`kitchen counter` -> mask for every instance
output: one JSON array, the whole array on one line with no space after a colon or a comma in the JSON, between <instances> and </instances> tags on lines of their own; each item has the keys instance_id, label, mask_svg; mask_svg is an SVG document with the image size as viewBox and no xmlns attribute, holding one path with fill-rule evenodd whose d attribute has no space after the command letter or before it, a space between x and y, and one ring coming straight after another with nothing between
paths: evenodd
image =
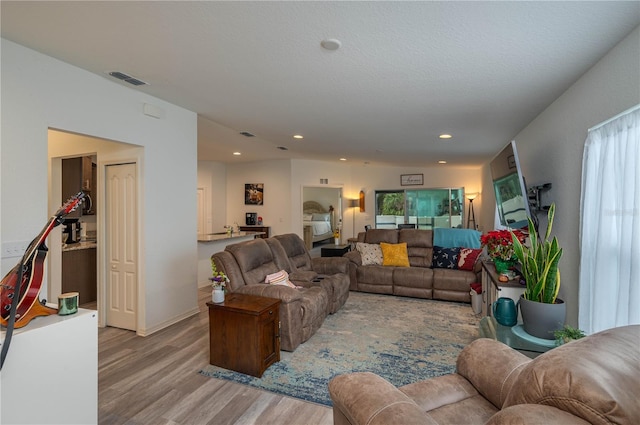
<instances>
[{"instance_id":1,"label":"kitchen counter","mask_svg":"<svg viewBox=\"0 0 640 425\"><path fill-rule=\"evenodd\" d=\"M81 242L70 244L64 245L63 243L62 252L64 252L87 249L93 248L97 248L97 242L95 241L81 241Z\"/></svg>"},{"instance_id":2,"label":"kitchen counter","mask_svg":"<svg viewBox=\"0 0 640 425\"><path fill-rule=\"evenodd\" d=\"M209 234L198 234L198 267L197 271L198 287L210 286L209 278L212 272L211 267L211 257L214 253L225 250L227 245L253 240L265 232L244 231L239 232L233 232L232 236L222 232Z\"/></svg>"},{"instance_id":3,"label":"kitchen counter","mask_svg":"<svg viewBox=\"0 0 640 425\"><path fill-rule=\"evenodd\" d=\"M264 234L264 232L248 232L243 231L239 232L234 232L230 235L225 232L224 233L198 234L198 242L213 242L226 240L230 240L249 237L252 236L259 236Z\"/></svg>"}]
</instances>

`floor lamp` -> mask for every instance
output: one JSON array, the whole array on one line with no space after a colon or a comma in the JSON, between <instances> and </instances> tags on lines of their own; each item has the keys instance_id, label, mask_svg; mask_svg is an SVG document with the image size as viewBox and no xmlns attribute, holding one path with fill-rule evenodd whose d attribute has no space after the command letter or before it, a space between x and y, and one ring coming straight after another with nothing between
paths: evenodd
<instances>
[{"instance_id":1,"label":"floor lamp","mask_svg":"<svg viewBox=\"0 0 640 425\"><path fill-rule=\"evenodd\" d=\"M352 215L353 219L352 230L353 236L351 237L355 238L355 212L356 208L358 208L360 204L358 199L350 199L348 205L352 210Z\"/></svg>"},{"instance_id":2,"label":"floor lamp","mask_svg":"<svg viewBox=\"0 0 640 425\"><path fill-rule=\"evenodd\" d=\"M467 228L474 229L475 231L477 224L476 226L475 213L474 215L473 201L478 195L478 193L470 193L466 195L466 197L469 202L469 208L467 224ZM471 222L473 222L473 227L470 226Z\"/></svg>"}]
</instances>

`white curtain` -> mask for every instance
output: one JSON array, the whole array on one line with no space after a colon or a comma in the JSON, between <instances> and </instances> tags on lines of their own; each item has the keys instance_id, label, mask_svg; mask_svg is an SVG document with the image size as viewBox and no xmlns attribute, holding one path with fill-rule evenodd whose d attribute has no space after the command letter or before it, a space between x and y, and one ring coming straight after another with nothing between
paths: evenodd
<instances>
[{"instance_id":1,"label":"white curtain","mask_svg":"<svg viewBox=\"0 0 640 425\"><path fill-rule=\"evenodd\" d=\"M579 327L588 334L614 327L640 323L640 104L598 126L590 129L585 143L582 174L580 245L581 252L579 294Z\"/></svg>"}]
</instances>

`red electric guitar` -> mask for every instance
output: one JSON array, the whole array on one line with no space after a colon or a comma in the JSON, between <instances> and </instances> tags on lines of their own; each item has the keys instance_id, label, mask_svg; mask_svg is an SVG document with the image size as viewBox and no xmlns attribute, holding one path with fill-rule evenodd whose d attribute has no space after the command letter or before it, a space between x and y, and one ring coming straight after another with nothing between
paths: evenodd
<instances>
[{"instance_id":1,"label":"red electric guitar","mask_svg":"<svg viewBox=\"0 0 640 425\"><path fill-rule=\"evenodd\" d=\"M17 303L14 328L21 328L27 324L35 317L58 313L57 310L47 307L37 298L41 287L44 269L44 262L48 249L45 245L45 241L52 229L62 223L64 217L76 209L86 195L82 191L67 200L63 206L51 217L42 231L28 246L20 262L4 277L0 283L1 313L0 324L7 326L15 296L19 296Z\"/></svg>"}]
</instances>

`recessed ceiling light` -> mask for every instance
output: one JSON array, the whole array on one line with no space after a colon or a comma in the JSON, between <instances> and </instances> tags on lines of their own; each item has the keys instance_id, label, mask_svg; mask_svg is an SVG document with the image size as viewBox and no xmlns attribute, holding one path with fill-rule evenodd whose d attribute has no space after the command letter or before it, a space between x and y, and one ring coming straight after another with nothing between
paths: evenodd
<instances>
[{"instance_id":1,"label":"recessed ceiling light","mask_svg":"<svg viewBox=\"0 0 640 425\"><path fill-rule=\"evenodd\" d=\"M302 135L298 134L294 135L293 134L293 138L298 139L303 139L304 137Z\"/></svg>"},{"instance_id":2,"label":"recessed ceiling light","mask_svg":"<svg viewBox=\"0 0 640 425\"><path fill-rule=\"evenodd\" d=\"M339 40L335 39L326 39L321 41L321 45L324 49L329 50L336 50L340 48L341 47L341 43Z\"/></svg>"},{"instance_id":3,"label":"recessed ceiling light","mask_svg":"<svg viewBox=\"0 0 640 425\"><path fill-rule=\"evenodd\" d=\"M347 159L345 158L341 158L338 160L343 161L347 161Z\"/></svg>"},{"instance_id":4,"label":"recessed ceiling light","mask_svg":"<svg viewBox=\"0 0 640 425\"><path fill-rule=\"evenodd\" d=\"M241 154L241 152L233 152L233 155L238 156L242 155Z\"/></svg>"},{"instance_id":5,"label":"recessed ceiling light","mask_svg":"<svg viewBox=\"0 0 640 425\"><path fill-rule=\"evenodd\" d=\"M453 135L449 134L443 133L445 134L440 134L439 137L441 139L451 139Z\"/></svg>"},{"instance_id":6,"label":"recessed ceiling light","mask_svg":"<svg viewBox=\"0 0 640 425\"><path fill-rule=\"evenodd\" d=\"M444 160L440 160L439 159L438 164L445 164L448 162Z\"/></svg>"}]
</instances>

